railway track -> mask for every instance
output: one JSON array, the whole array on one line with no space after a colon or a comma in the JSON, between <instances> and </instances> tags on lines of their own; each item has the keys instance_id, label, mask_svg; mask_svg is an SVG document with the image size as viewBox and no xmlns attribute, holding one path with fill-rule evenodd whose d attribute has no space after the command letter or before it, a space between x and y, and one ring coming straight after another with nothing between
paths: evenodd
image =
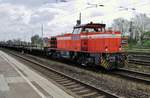
<instances>
[{"instance_id":1,"label":"railway track","mask_svg":"<svg viewBox=\"0 0 150 98\"><path fill-rule=\"evenodd\" d=\"M132 55L133 57L140 58L149 59L150 61L150 55L134 55L136 54Z\"/></svg>"},{"instance_id":2,"label":"railway track","mask_svg":"<svg viewBox=\"0 0 150 98\"><path fill-rule=\"evenodd\" d=\"M135 71L122 68L118 69L116 70L118 71L113 72L113 73L122 77L124 77L131 80L144 83L149 85L150 83L150 73L146 73L140 72Z\"/></svg>"},{"instance_id":3,"label":"railway track","mask_svg":"<svg viewBox=\"0 0 150 98\"><path fill-rule=\"evenodd\" d=\"M134 82L148 84L149 86L150 82L150 78L147 77L149 77L149 73L148 75L146 73L136 72L126 69L119 69L113 74L114 73L110 73L110 75L115 76L119 75L121 78L126 78L124 79L130 80ZM64 88L70 89L67 91L70 91L76 94L76 95L84 97L82 94L78 94L78 92L74 91L76 92L72 91L73 88L80 92L81 90L82 92L82 87L80 84L79 86L75 86L71 89L68 88L64 86ZM33 59L35 61L37 61L39 59L39 62L41 62L40 59L35 57L35 56L30 55L29 58L31 59L28 60ZM95 96L96 96L99 98L99 95L103 95L103 94L99 94L98 97L97 94L95 95L91 95L86 97L87 98L95 98ZM75 84L73 84L69 82L68 81L69 85L69 86L73 85ZM60 81L61 83L61 79L60 79L56 76L56 79L60 80ZM92 89L92 93L94 91L96 91L96 94L98 91L94 89L93 91ZM63 85L63 82L62 84L57 82L58 84ZM149 94L145 93L144 94L149 96ZM50 76L50 78L54 76L56 75L51 75L53 76ZM147 75L140 75L142 74L146 74ZM96 71L90 70L91 71L95 72ZM94 85L94 88L98 86L96 86ZM86 87L83 87L83 90L85 90L84 88ZM84 93L86 94L89 92L85 93L87 92ZM104 96L106 97L108 96L105 96L105 93ZM87 84L84 80L83 82L85 82ZM80 86L81 88L81 89L79 88ZM55 79L54 81L56 82ZM38 65L37 63L36 65ZM110 96L109 98L111 98ZM113 96L112 98L114 98ZM27 57L28 59L28 56ZM31 56L31 58L30 57Z\"/></svg>"},{"instance_id":4,"label":"railway track","mask_svg":"<svg viewBox=\"0 0 150 98\"><path fill-rule=\"evenodd\" d=\"M139 72L131 70L121 68L119 69L115 70L117 71L111 72L115 75L118 75L129 80L130 80L142 83L146 84L150 84L150 72L149 74L147 73ZM34 57L31 57L31 59L34 59ZM67 62L67 64L71 64L69 63Z\"/></svg>"},{"instance_id":5,"label":"railway track","mask_svg":"<svg viewBox=\"0 0 150 98\"><path fill-rule=\"evenodd\" d=\"M130 54L129 57L129 63L137 64L141 65L150 66L150 55L146 55L142 54L144 55L140 54Z\"/></svg>"},{"instance_id":6,"label":"railway track","mask_svg":"<svg viewBox=\"0 0 150 98\"><path fill-rule=\"evenodd\" d=\"M129 59L129 63L141 65L148 66L150 66L150 61L148 60L135 59Z\"/></svg>"},{"instance_id":7,"label":"railway track","mask_svg":"<svg viewBox=\"0 0 150 98\"><path fill-rule=\"evenodd\" d=\"M147 84L150 84L150 72L149 74L147 73L135 71L121 68L116 70L118 71L113 73L115 73L116 76L116 74L121 76L122 77L123 77L127 79L135 81L135 79L138 83L139 82ZM90 70L92 71L94 70L95 73L95 70L96 69L92 69ZM70 64L68 61L67 64ZM60 62L62 61L57 60ZM88 70L89 70L91 69L87 69ZM64 62L66 62L65 60Z\"/></svg>"},{"instance_id":8,"label":"railway track","mask_svg":"<svg viewBox=\"0 0 150 98\"><path fill-rule=\"evenodd\" d=\"M49 75L52 80L53 80L60 85L61 85L72 92L79 96L83 97L84 98L120 98L120 96L118 96L113 93L111 93L105 90L98 88L95 87L87 83L85 83L79 80L80 79L76 79L72 77L70 77L70 76L58 71L53 69L49 67L44 65L32 60L27 58L20 55L15 54L11 52L8 52L11 54L18 57L35 65L40 66L40 67L45 69L49 71L50 73Z\"/></svg>"}]
</instances>

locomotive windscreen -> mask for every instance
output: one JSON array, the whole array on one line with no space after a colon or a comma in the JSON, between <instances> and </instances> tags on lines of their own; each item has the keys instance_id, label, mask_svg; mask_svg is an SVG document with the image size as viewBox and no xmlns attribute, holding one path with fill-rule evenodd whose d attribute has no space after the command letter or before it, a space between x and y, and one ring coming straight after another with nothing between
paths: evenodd
<instances>
[{"instance_id":1,"label":"locomotive windscreen","mask_svg":"<svg viewBox=\"0 0 150 98\"><path fill-rule=\"evenodd\" d=\"M79 29L83 32L101 32L105 31L105 26L107 25L103 24L93 23L88 23L90 24L86 24L77 26L74 27L74 31L78 31ZM75 34L77 34L76 32ZM79 35L79 32L78 33Z\"/></svg>"}]
</instances>

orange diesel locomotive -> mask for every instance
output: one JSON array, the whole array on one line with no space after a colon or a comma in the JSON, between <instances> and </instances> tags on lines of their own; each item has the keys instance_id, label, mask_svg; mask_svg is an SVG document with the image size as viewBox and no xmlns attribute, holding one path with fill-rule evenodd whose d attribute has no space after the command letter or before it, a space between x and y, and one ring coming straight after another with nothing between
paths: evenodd
<instances>
[{"instance_id":1,"label":"orange diesel locomotive","mask_svg":"<svg viewBox=\"0 0 150 98\"><path fill-rule=\"evenodd\" d=\"M107 31L105 29L105 24L94 23L90 22L92 23L81 25L79 25L75 26L72 33L65 34L51 37L49 40L49 47L47 47L47 49L49 53L49 55L54 56L61 57L65 57L74 60L84 66L89 66L98 65L108 70L112 69L116 69L117 67L121 67L124 65L126 57L125 56L122 51L121 40L121 32Z\"/></svg>"}]
</instances>

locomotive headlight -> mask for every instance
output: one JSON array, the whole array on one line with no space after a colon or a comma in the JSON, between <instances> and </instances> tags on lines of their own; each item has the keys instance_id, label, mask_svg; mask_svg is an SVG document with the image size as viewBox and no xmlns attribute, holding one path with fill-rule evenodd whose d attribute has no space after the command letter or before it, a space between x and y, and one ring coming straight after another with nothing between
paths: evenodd
<instances>
[{"instance_id":1,"label":"locomotive headlight","mask_svg":"<svg viewBox=\"0 0 150 98\"><path fill-rule=\"evenodd\" d=\"M119 48L119 51L123 50L122 49L121 45Z\"/></svg>"},{"instance_id":2,"label":"locomotive headlight","mask_svg":"<svg viewBox=\"0 0 150 98\"><path fill-rule=\"evenodd\" d=\"M107 52L108 51L108 47L105 47L105 51Z\"/></svg>"}]
</instances>

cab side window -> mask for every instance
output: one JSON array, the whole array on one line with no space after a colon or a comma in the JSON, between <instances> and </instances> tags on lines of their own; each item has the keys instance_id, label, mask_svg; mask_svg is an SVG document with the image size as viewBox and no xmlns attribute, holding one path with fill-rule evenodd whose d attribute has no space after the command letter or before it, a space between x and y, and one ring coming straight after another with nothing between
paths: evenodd
<instances>
[{"instance_id":1,"label":"cab side window","mask_svg":"<svg viewBox=\"0 0 150 98\"><path fill-rule=\"evenodd\" d=\"M88 33L89 32L95 32L94 28L84 28L83 27L82 32Z\"/></svg>"},{"instance_id":2,"label":"cab side window","mask_svg":"<svg viewBox=\"0 0 150 98\"><path fill-rule=\"evenodd\" d=\"M79 34L81 32L81 28L76 28L73 30L73 34Z\"/></svg>"}]
</instances>

